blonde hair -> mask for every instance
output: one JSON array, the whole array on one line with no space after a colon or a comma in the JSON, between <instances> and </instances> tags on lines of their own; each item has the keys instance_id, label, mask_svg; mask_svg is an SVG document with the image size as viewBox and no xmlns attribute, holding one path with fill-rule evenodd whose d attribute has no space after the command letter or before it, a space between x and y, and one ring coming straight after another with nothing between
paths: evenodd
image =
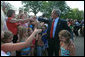
<instances>
[{"instance_id":1,"label":"blonde hair","mask_svg":"<svg viewBox=\"0 0 85 57\"><path fill-rule=\"evenodd\" d=\"M61 30L59 33L59 38L62 37L66 38L66 42L64 43L69 43L71 36L70 32L66 30Z\"/></svg>"},{"instance_id":2,"label":"blonde hair","mask_svg":"<svg viewBox=\"0 0 85 57\"><path fill-rule=\"evenodd\" d=\"M24 34L25 32L26 34L27 28L23 27L24 26L19 26L18 29L18 33L20 37L20 39L22 39Z\"/></svg>"},{"instance_id":3,"label":"blonde hair","mask_svg":"<svg viewBox=\"0 0 85 57\"><path fill-rule=\"evenodd\" d=\"M5 41L9 39L11 35L12 36L13 36L12 32L8 31L4 31L4 37L0 40L5 43Z\"/></svg>"}]
</instances>

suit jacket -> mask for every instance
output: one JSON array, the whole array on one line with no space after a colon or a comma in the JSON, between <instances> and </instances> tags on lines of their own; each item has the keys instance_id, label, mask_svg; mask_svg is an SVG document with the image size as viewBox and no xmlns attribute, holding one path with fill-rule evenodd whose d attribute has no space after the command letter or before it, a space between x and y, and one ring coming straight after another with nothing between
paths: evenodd
<instances>
[{"instance_id":1,"label":"suit jacket","mask_svg":"<svg viewBox=\"0 0 85 57\"><path fill-rule=\"evenodd\" d=\"M48 45L50 46L54 46L58 48L59 46L60 48L60 43L59 39L58 34L61 30L67 30L71 33L72 32L70 28L69 26L68 28L67 21L63 20L64 19L59 19L58 22L55 32L54 38L50 38L50 34L52 23L53 20L51 19L47 20L42 18L38 18L39 21L44 22L48 24L47 36L48 40Z\"/></svg>"}]
</instances>

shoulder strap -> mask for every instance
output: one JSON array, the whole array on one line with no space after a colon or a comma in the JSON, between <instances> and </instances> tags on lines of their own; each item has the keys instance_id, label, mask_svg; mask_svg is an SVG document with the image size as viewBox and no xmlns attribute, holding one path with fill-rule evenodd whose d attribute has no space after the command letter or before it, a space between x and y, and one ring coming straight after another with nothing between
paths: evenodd
<instances>
[{"instance_id":1,"label":"shoulder strap","mask_svg":"<svg viewBox=\"0 0 85 57\"><path fill-rule=\"evenodd\" d=\"M67 50L69 50L69 45L70 47L71 43L70 41L67 47Z\"/></svg>"}]
</instances>

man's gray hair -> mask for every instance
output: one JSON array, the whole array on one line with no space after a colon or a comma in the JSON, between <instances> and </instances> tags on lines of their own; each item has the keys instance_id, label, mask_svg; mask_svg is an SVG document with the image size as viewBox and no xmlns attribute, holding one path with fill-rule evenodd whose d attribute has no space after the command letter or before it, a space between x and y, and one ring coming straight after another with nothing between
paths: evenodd
<instances>
[{"instance_id":1,"label":"man's gray hair","mask_svg":"<svg viewBox=\"0 0 85 57\"><path fill-rule=\"evenodd\" d=\"M55 12L59 17L61 13L61 10L59 9L53 9L53 11L55 11Z\"/></svg>"}]
</instances>

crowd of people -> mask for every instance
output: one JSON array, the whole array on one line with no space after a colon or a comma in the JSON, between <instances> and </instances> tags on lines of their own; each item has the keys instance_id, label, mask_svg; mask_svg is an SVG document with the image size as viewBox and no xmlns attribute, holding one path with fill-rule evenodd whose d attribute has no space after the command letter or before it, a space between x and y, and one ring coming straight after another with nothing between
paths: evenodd
<instances>
[{"instance_id":1,"label":"crowd of people","mask_svg":"<svg viewBox=\"0 0 85 57\"><path fill-rule=\"evenodd\" d=\"M30 45L33 40L34 38L35 40L35 36L43 30L39 29L38 29L35 27L33 31L29 36L27 27L22 26L26 24L24 23L27 23L29 21L30 22L31 21L32 22L33 21L32 18L24 19L16 19L15 16L15 11L13 10L8 10L7 15L7 19L5 18L6 16L5 16L3 11L1 8L1 44L2 42L1 49L1 55L3 56L7 55L5 56L9 55L10 56L15 54L16 55L20 55L21 52L18 51L29 46L30 48ZM16 52L12 52L12 53L11 55L11 51L14 51ZM22 39L23 41L24 42L21 41ZM35 23L34 21L33 23ZM29 29L30 31L30 28Z\"/></svg>"},{"instance_id":2,"label":"crowd of people","mask_svg":"<svg viewBox=\"0 0 85 57\"><path fill-rule=\"evenodd\" d=\"M1 56L75 56L75 45L73 41L73 33L78 36L77 32L80 27L78 27L82 25L84 25L83 20L81 24L81 25L77 22L78 21L73 22L73 20L70 20L72 19L66 21L62 19L60 19L60 10L58 9L56 10L55 8L52 12L51 17L53 18L47 19L43 17L38 17L34 16L28 17L27 12L25 11L20 10L18 15L15 18L15 11L11 9L9 11L8 9L7 15L4 15L4 13L2 9L1 10Z\"/></svg>"},{"instance_id":3,"label":"crowd of people","mask_svg":"<svg viewBox=\"0 0 85 57\"><path fill-rule=\"evenodd\" d=\"M84 36L84 19L80 20L74 19L76 20L71 19L67 19L68 25L76 36Z\"/></svg>"}]
</instances>

